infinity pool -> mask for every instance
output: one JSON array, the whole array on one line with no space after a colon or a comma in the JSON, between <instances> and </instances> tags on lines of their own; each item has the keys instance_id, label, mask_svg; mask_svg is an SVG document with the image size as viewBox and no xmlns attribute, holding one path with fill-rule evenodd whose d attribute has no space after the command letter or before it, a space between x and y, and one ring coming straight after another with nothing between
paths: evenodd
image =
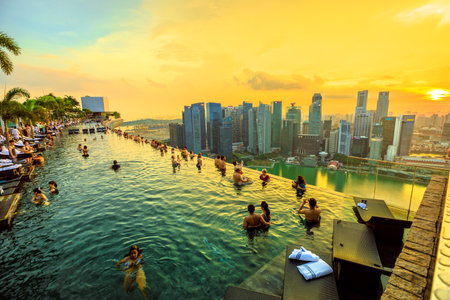
<instances>
[{"instance_id":1,"label":"infinity pool","mask_svg":"<svg viewBox=\"0 0 450 300\"><path fill-rule=\"evenodd\" d=\"M308 235L296 212L300 203L290 185L290 181L276 176L264 189L258 181L259 172L245 168L244 173L256 182L238 189L232 183L231 167L224 178L214 167L213 160L205 159L201 174L195 167L194 161L183 161L180 170L173 174L169 153L163 156L148 145L142 145L118 136L95 134L97 141L93 141L94 135L64 135L55 142L55 149L45 152L46 165L36 170L37 175L33 182L27 184L12 230L0 232L0 296L7 298L122 299L143 299L137 287L127 294L122 289L123 273L115 268L115 263L125 255L131 245L138 244L143 250L148 290L151 299L221 299L228 285L238 285L285 249L286 245L294 243L323 250L331 250L332 224L334 217L353 221L352 200L336 193L313 187L308 188L307 196L316 198L323 212L321 227L313 229L314 235ZM269 202L274 223L267 234L261 234L250 241L242 229L242 220L247 214L247 204L254 203L260 213L259 204L263 199ZM50 206L37 207L30 202L32 188L38 186L46 187L49 180L57 181L60 194L49 197ZM76 149L86 137L91 157L84 159ZM122 167L117 173L108 168L115 158Z\"/></svg>"}]
</instances>

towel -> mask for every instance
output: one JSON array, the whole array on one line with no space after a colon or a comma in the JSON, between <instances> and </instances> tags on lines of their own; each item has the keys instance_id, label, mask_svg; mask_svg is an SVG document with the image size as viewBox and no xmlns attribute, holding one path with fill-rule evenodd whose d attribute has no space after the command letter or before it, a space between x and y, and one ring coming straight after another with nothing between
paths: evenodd
<instances>
[{"instance_id":1,"label":"towel","mask_svg":"<svg viewBox=\"0 0 450 300\"><path fill-rule=\"evenodd\" d=\"M362 209L366 209L366 204L361 202L356 205Z\"/></svg>"},{"instance_id":2,"label":"towel","mask_svg":"<svg viewBox=\"0 0 450 300\"><path fill-rule=\"evenodd\" d=\"M303 276L305 280L309 280L322 277L332 273L333 271L331 267L325 262L321 259L317 260L319 261L311 262L298 266L297 267L299 271Z\"/></svg>"},{"instance_id":3,"label":"towel","mask_svg":"<svg viewBox=\"0 0 450 300\"><path fill-rule=\"evenodd\" d=\"M306 250L302 245L301 249L294 249L292 253L290 254L289 258L292 259L300 260L305 261L318 261L320 258L315 254L310 251Z\"/></svg>"},{"instance_id":4,"label":"towel","mask_svg":"<svg viewBox=\"0 0 450 300\"><path fill-rule=\"evenodd\" d=\"M3 171L11 170L16 169L22 166L21 164L18 164L14 165L3 167L0 168L0 172Z\"/></svg>"}]
</instances>

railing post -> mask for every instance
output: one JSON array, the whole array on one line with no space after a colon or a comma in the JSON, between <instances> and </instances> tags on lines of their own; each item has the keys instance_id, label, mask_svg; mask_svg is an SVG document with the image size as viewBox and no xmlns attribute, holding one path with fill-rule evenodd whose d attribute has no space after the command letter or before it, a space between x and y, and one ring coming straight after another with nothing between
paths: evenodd
<instances>
[{"instance_id":1,"label":"railing post","mask_svg":"<svg viewBox=\"0 0 450 300\"><path fill-rule=\"evenodd\" d=\"M415 183L417 167L415 165L414 171L414 175L412 185L410 199L408 211L407 216L407 220L409 220L409 216L411 207L413 192Z\"/></svg>"},{"instance_id":2,"label":"railing post","mask_svg":"<svg viewBox=\"0 0 450 300\"><path fill-rule=\"evenodd\" d=\"M376 176L375 180L374 189L373 199L375 199L376 189L377 185L378 175L379 162L377 159L376 172Z\"/></svg>"}]
</instances>

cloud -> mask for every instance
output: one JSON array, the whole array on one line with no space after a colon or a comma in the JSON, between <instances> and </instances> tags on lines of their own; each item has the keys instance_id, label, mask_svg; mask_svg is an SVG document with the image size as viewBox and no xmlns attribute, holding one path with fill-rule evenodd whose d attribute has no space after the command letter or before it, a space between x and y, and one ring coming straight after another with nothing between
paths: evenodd
<instances>
[{"instance_id":1,"label":"cloud","mask_svg":"<svg viewBox=\"0 0 450 300\"><path fill-rule=\"evenodd\" d=\"M440 25L450 24L450 5L448 1L442 0L436 0L434 1L430 1L429 3L413 9L406 11L397 14L397 18L401 21L407 23L413 23L419 21L421 21L426 18L432 17L436 17L440 18Z\"/></svg>"},{"instance_id":2,"label":"cloud","mask_svg":"<svg viewBox=\"0 0 450 300\"><path fill-rule=\"evenodd\" d=\"M258 71L254 72L246 68L239 76L235 77L235 81L240 84L248 85L254 90L290 90L303 89L310 86L315 85L321 85L324 81L321 77L315 76L314 79L310 79L301 75L296 74L289 76L277 76L269 74L265 72Z\"/></svg>"}]
</instances>

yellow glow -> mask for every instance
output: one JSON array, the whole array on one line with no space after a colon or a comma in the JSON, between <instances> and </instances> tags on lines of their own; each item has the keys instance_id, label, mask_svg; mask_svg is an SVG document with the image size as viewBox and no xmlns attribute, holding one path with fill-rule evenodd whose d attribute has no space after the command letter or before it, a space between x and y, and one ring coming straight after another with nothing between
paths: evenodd
<instances>
[{"instance_id":1,"label":"yellow glow","mask_svg":"<svg viewBox=\"0 0 450 300\"><path fill-rule=\"evenodd\" d=\"M430 94L430 99L433 100L440 100L450 94L450 92L440 89L435 89L428 92L429 96Z\"/></svg>"}]
</instances>

